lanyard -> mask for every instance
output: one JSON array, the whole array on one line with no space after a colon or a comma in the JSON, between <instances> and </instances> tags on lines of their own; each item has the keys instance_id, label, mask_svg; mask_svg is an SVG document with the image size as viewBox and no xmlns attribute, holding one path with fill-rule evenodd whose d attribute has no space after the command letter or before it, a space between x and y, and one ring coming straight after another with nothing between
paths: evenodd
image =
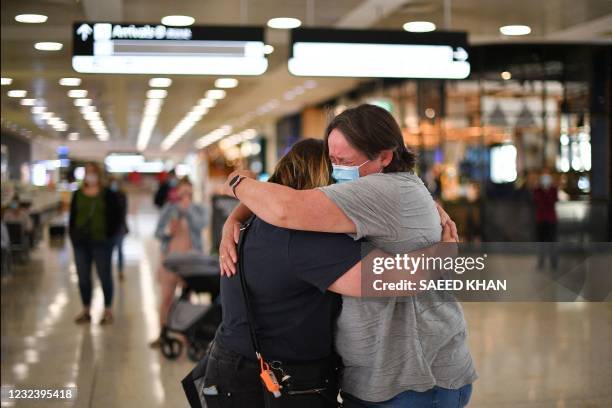
<instances>
[{"instance_id":1,"label":"lanyard","mask_svg":"<svg viewBox=\"0 0 612 408\"><path fill-rule=\"evenodd\" d=\"M237 268L246 310L250 336L251 340L257 359L260 363L260 376L267 390L277 398L281 397L280 386L275 375L268 364L264 359L261 352L261 348L258 340L255 328L255 321L246 280L244 268L244 243L250 226L256 217L252 217L248 222L241 227L241 231L238 243L238 257Z\"/></svg>"}]
</instances>

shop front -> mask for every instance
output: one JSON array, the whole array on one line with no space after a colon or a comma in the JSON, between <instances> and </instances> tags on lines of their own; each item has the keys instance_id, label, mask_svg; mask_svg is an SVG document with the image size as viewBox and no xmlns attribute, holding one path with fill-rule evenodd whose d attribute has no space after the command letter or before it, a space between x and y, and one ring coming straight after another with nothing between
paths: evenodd
<instances>
[{"instance_id":1,"label":"shop front","mask_svg":"<svg viewBox=\"0 0 612 408\"><path fill-rule=\"evenodd\" d=\"M610 100L612 53L608 46L573 44L474 45L470 50L473 71L466 80L380 80L364 82L358 89L317 106L322 115L332 116L351 106L361 103L375 103L390 111L401 126L407 145L419 153L418 172L434 196L441 201L457 222L467 241L535 241L533 191L538 185L542 173L550 172L559 191L559 201L556 205L560 241L605 241L610 239ZM280 131L278 144L280 150L286 138ZM302 122L312 116L312 107L303 115Z\"/></svg>"}]
</instances>

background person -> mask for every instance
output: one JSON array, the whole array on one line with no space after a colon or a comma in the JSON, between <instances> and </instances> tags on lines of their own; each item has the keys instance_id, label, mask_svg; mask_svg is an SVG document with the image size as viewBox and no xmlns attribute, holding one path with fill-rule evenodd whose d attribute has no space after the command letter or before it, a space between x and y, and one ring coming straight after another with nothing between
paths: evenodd
<instances>
[{"instance_id":1,"label":"background person","mask_svg":"<svg viewBox=\"0 0 612 408\"><path fill-rule=\"evenodd\" d=\"M535 213L536 231L536 239L541 247L538 257L538 269L544 268L546 256L548 255L553 269L557 268L558 259L553 243L557 241L557 222L556 203L558 200L558 190L554 183L550 170L546 169L541 172L538 185L533 192L533 198Z\"/></svg>"},{"instance_id":2,"label":"background person","mask_svg":"<svg viewBox=\"0 0 612 408\"><path fill-rule=\"evenodd\" d=\"M121 227L121 211L117 194L104 186L102 172L96 163L88 163L85 167L85 176L81 188L74 192L71 200L69 220L69 232L73 248L83 310L74 320L78 324L91 322L90 310L92 293L91 269L94 262L104 296L104 311L100 324L107 324L112 323L113 317L111 309L113 296L112 261L112 253L114 241Z\"/></svg>"},{"instance_id":3,"label":"background person","mask_svg":"<svg viewBox=\"0 0 612 408\"><path fill-rule=\"evenodd\" d=\"M124 281L124 263L123 242L125 237L129 231L127 223L128 201L127 196L123 190L121 181L114 176L109 183L109 189L116 194L117 201L117 205L119 209L120 222L120 228L114 239L114 247L117 251L117 265L119 280Z\"/></svg>"},{"instance_id":4,"label":"background person","mask_svg":"<svg viewBox=\"0 0 612 408\"><path fill-rule=\"evenodd\" d=\"M179 181L174 170L171 170L167 175L164 180L161 180L157 191L154 196L154 203L159 209L163 208L168 201L173 198L173 191L177 186Z\"/></svg>"},{"instance_id":5,"label":"background person","mask_svg":"<svg viewBox=\"0 0 612 408\"><path fill-rule=\"evenodd\" d=\"M186 177L179 181L176 187L176 201L167 202L162 209L156 229L155 236L161 241L163 257L173 253L184 253L194 251L203 252L203 245L201 233L208 223L208 216L206 208L198 204L193 203L193 185ZM161 329L159 338L150 343L150 347L159 347L166 335L167 319L177 285L180 283L180 278L160 265L158 275L161 291L160 310L160 325Z\"/></svg>"}]
</instances>

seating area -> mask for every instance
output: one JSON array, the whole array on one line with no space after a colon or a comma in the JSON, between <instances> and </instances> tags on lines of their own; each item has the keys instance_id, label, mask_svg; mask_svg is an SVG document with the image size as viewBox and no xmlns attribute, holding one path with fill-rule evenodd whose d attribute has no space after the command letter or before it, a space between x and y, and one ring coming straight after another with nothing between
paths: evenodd
<instances>
[{"instance_id":1,"label":"seating area","mask_svg":"<svg viewBox=\"0 0 612 408\"><path fill-rule=\"evenodd\" d=\"M15 192L9 197L3 197L2 210L2 276L9 274L15 264L27 264L30 259L30 252L37 247L43 237L44 231L47 225L64 226L68 224L65 216L60 215L61 205L58 195L53 192L38 190L40 191L30 191L19 197ZM14 203L11 208L10 202Z\"/></svg>"}]
</instances>

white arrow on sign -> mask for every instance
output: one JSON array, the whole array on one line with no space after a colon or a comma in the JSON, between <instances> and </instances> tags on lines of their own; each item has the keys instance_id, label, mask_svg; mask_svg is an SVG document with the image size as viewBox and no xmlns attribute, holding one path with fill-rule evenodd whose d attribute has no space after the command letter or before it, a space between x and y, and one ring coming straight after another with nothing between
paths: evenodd
<instances>
[{"instance_id":1,"label":"white arrow on sign","mask_svg":"<svg viewBox=\"0 0 612 408\"><path fill-rule=\"evenodd\" d=\"M462 47L458 47L457 51L454 52L454 58L459 61L466 61L468 58L468 54L466 50Z\"/></svg>"},{"instance_id":2,"label":"white arrow on sign","mask_svg":"<svg viewBox=\"0 0 612 408\"><path fill-rule=\"evenodd\" d=\"M87 24L83 24L76 30L76 34L81 36L82 41L86 41L87 40L89 35L93 34L93 29Z\"/></svg>"}]
</instances>

